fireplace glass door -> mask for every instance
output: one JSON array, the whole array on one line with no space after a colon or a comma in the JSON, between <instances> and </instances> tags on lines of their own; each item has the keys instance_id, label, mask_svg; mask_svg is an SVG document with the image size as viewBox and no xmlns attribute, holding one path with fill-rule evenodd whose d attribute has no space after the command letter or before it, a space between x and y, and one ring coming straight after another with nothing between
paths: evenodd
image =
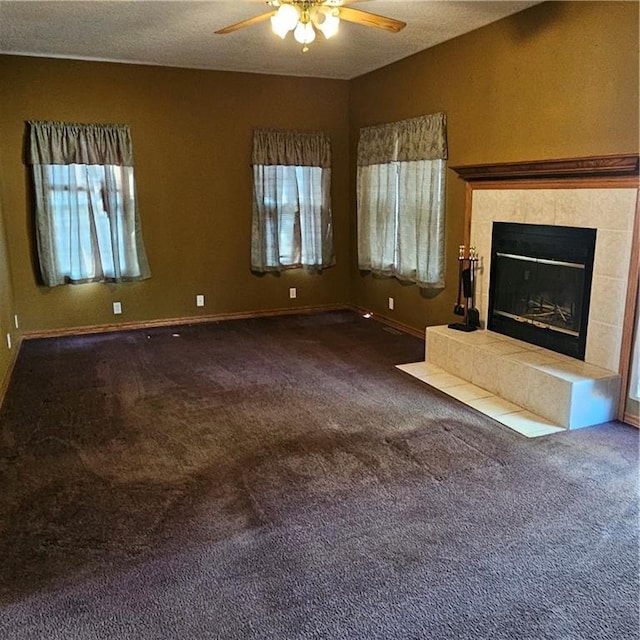
<instances>
[{"instance_id":1,"label":"fireplace glass door","mask_svg":"<svg viewBox=\"0 0 640 640\"><path fill-rule=\"evenodd\" d=\"M494 313L513 319L532 323L538 326L576 336L580 333L585 264L548 260L498 252L495 258L501 263L497 271L497 296Z\"/></svg>"},{"instance_id":2,"label":"fireplace glass door","mask_svg":"<svg viewBox=\"0 0 640 640\"><path fill-rule=\"evenodd\" d=\"M595 230L554 226L507 223L494 223L492 251L488 328L577 358L584 359L591 282L595 244Z\"/></svg>"}]
</instances>

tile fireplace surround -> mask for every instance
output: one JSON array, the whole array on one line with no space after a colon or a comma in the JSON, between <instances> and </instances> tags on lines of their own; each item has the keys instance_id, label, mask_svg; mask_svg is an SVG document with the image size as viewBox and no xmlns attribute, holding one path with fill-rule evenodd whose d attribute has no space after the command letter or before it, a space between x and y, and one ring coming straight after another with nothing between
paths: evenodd
<instances>
[{"instance_id":1,"label":"tile fireplace surround","mask_svg":"<svg viewBox=\"0 0 640 640\"><path fill-rule=\"evenodd\" d=\"M492 222L506 222L596 228L596 247L584 362L486 330L466 333L442 327L428 327L426 331L425 361L399 366L403 370L451 395L529 437L597 424L617 418L625 315L638 192L636 179L625 181L608 181L600 186L597 180L567 182L566 188L557 179L549 189L544 182L497 182L468 190L469 244L476 247L479 258L476 300L483 328L487 323Z\"/></svg>"},{"instance_id":2,"label":"tile fireplace surround","mask_svg":"<svg viewBox=\"0 0 640 640\"><path fill-rule=\"evenodd\" d=\"M587 363L618 372L622 341L624 316L636 203L637 189L590 189L542 189L476 190L473 195L470 243L476 246L480 261L477 288L478 307L481 313L481 320L486 324L487 317L491 248L492 222L510 222L592 228L596 228L596 243L585 359Z\"/></svg>"}]
</instances>

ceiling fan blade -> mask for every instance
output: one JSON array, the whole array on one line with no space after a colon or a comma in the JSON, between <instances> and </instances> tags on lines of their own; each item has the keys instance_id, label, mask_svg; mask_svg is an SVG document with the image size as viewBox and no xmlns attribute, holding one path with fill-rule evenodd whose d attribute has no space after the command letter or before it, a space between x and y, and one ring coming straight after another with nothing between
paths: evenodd
<instances>
[{"instance_id":1,"label":"ceiling fan blade","mask_svg":"<svg viewBox=\"0 0 640 640\"><path fill-rule=\"evenodd\" d=\"M275 15L276 11L271 11L266 13L247 19L215 31L215 34L218 34L222 35L230 33L242 28L264 21Z\"/></svg>"},{"instance_id":2,"label":"ceiling fan blade","mask_svg":"<svg viewBox=\"0 0 640 640\"><path fill-rule=\"evenodd\" d=\"M363 25L382 29L396 33L405 27L406 23L401 21L361 10L343 6L339 7L339 15L340 19L351 22Z\"/></svg>"}]
</instances>

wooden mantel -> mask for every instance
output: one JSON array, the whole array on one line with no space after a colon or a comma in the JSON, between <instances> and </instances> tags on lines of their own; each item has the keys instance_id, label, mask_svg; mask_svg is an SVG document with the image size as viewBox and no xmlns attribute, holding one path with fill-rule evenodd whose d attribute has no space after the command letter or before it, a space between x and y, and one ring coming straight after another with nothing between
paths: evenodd
<instances>
[{"instance_id":1,"label":"wooden mantel","mask_svg":"<svg viewBox=\"0 0 640 640\"><path fill-rule=\"evenodd\" d=\"M630 177L639 175L640 158L638 154L622 154L559 159L472 165L460 165L451 167L462 179L468 182L545 179L550 180L558 179Z\"/></svg>"}]
</instances>

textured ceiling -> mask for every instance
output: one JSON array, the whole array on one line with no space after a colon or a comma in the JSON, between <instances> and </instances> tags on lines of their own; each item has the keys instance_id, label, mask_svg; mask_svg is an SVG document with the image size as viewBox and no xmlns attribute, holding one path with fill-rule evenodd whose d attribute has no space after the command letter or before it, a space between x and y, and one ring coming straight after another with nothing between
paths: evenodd
<instances>
[{"instance_id":1,"label":"textured ceiling","mask_svg":"<svg viewBox=\"0 0 640 640\"><path fill-rule=\"evenodd\" d=\"M348 79L361 75L538 3L529 1L508 1L362 0L354 7L405 21L408 27L396 34L373 28L342 22L338 35L328 41L319 36L305 54L290 33L284 41L272 34L268 20L226 35L215 35L214 31L230 24L252 17L269 10L264 0L156 1L144 0L96 0L74 1L0 0L0 53L124 62L167 66Z\"/></svg>"}]
</instances>

